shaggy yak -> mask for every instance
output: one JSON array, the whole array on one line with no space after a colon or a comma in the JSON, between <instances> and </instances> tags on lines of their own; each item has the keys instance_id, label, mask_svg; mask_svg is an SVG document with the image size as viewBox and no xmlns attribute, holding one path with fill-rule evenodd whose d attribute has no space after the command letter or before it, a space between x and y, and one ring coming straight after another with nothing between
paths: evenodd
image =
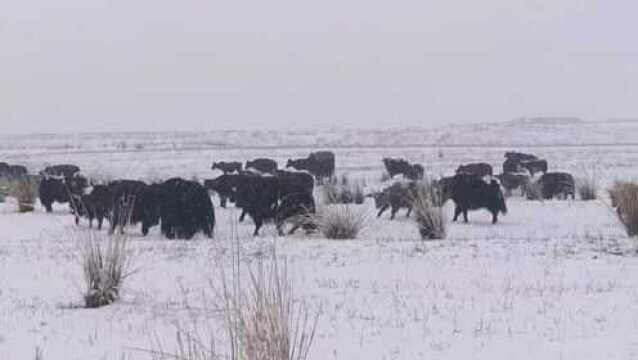
<instances>
[{"instance_id":1,"label":"shaggy yak","mask_svg":"<svg viewBox=\"0 0 638 360\"><path fill-rule=\"evenodd\" d=\"M161 232L169 239L191 239L196 233L201 232L211 239L213 236L215 221L215 215L213 205L206 189L200 183L193 181L189 181L178 178L172 178L159 185L160 202Z\"/></svg>"},{"instance_id":2,"label":"shaggy yak","mask_svg":"<svg viewBox=\"0 0 638 360\"><path fill-rule=\"evenodd\" d=\"M451 198L455 204L455 211L453 221L457 220L459 215L462 213L465 222L468 223L467 210L475 210L484 208L491 212L493 224L497 223L499 213L507 214L507 209L505 199L501 191L500 186L497 181L493 180L489 183L474 175L458 174L452 177L444 178L439 181L445 198Z\"/></svg>"},{"instance_id":3,"label":"shaggy yak","mask_svg":"<svg viewBox=\"0 0 638 360\"><path fill-rule=\"evenodd\" d=\"M286 167L291 167L297 170L303 170L307 171L311 174L322 184L325 179L329 179L334 176L335 166L335 156L333 152L327 151L312 152L307 158L295 159L289 159L287 163Z\"/></svg>"}]
</instances>

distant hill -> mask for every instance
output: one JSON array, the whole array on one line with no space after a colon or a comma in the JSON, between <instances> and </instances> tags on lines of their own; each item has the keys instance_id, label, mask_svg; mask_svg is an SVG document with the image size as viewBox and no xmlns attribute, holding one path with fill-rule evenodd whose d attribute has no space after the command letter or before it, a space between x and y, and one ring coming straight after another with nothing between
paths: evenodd
<instances>
[{"instance_id":1,"label":"distant hill","mask_svg":"<svg viewBox=\"0 0 638 360\"><path fill-rule=\"evenodd\" d=\"M0 152L39 151L73 152L108 151L159 151L209 149L235 147L314 147L318 148L372 146L396 147L401 146L524 146L579 145L638 144L638 121L628 121L588 122L569 117L534 117L502 122L444 126L432 129L426 128L395 128L374 130L336 129L325 131L270 131L169 132L66 134L0 135Z\"/></svg>"}]
</instances>

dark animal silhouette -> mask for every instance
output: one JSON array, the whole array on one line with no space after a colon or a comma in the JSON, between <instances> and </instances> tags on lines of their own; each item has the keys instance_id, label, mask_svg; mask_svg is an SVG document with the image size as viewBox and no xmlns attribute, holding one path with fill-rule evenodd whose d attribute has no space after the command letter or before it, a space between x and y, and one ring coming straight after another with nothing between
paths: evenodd
<instances>
[{"instance_id":1,"label":"dark animal silhouette","mask_svg":"<svg viewBox=\"0 0 638 360\"><path fill-rule=\"evenodd\" d=\"M367 196L373 198L375 202L375 207L379 209L377 217L379 217L389 208L391 208L391 213L390 220L394 219L399 209L403 208L407 209L406 217L410 216L413 207L416 184L415 182L404 183L400 182L396 182L380 192L376 192Z\"/></svg>"},{"instance_id":2,"label":"dark animal silhouette","mask_svg":"<svg viewBox=\"0 0 638 360\"><path fill-rule=\"evenodd\" d=\"M425 171L424 167L422 165L418 164L413 164L404 174L405 178L409 179L410 180L419 180L423 179Z\"/></svg>"},{"instance_id":3,"label":"dark animal silhouette","mask_svg":"<svg viewBox=\"0 0 638 360\"><path fill-rule=\"evenodd\" d=\"M404 159L384 158L383 161L385 167L388 174L392 177L396 175L401 174L408 179L415 180L423 178L424 172L424 167L418 164L413 165Z\"/></svg>"},{"instance_id":4,"label":"dark animal silhouette","mask_svg":"<svg viewBox=\"0 0 638 360\"><path fill-rule=\"evenodd\" d=\"M246 162L246 169L252 168L259 171L263 173L267 173L274 174L278 167L277 163L275 160L264 158L259 158L254 160Z\"/></svg>"},{"instance_id":5,"label":"dark animal silhouette","mask_svg":"<svg viewBox=\"0 0 638 360\"><path fill-rule=\"evenodd\" d=\"M288 192L300 192L302 191L313 195L314 187L314 181L313 176L309 174L304 172L294 172L282 170L277 170L275 174L279 180L280 187L283 189L287 189Z\"/></svg>"},{"instance_id":6,"label":"dark animal silhouette","mask_svg":"<svg viewBox=\"0 0 638 360\"><path fill-rule=\"evenodd\" d=\"M540 160L532 160L524 161L520 162L520 166L528 170L532 177L536 173L542 172L543 174L547 173L548 168L548 164L546 160L538 159Z\"/></svg>"},{"instance_id":7,"label":"dark animal silhouette","mask_svg":"<svg viewBox=\"0 0 638 360\"><path fill-rule=\"evenodd\" d=\"M52 177L58 177L69 178L80 172L80 168L78 166L70 164L62 164L58 165L48 166L40 172L41 175L47 177L47 176Z\"/></svg>"},{"instance_id":8,"label":"dark animal silhouette","mask_svg":"<svg viewBox=\"0 0 638 360\"><path fill-rule=\"evenodd\" d=\"M526 174L520 173L504 173L495 176L500 180L502 186L506 191L506 195L511 195L512 191L520 188L524 196L525 194L525 190L527 185L530 181L530 176Z\"/></svg>"},{"instance_id":9,"label":"dark animal silhouette","mask_svg":"<svg viewBox=\"0 0 638 360\"><path fill-rule=\"evenodd\" d=\"M93 219L97 219L98 225L98 230L102 228L103 221L105 218L109 218L113 205L113 195L109 187L105 185L94 185L90 194L86 194L81 196L77 205L76 204L75 221L78 225L80 217L86 217L89 221L89 227L92 227Z\"/></svg>"},{"instance_id":10,"label":"dark animal silhouette","mask_svg":"<svg viewBox=\"0 0 638 360\"><path fill-rule=\"evenodd\" d=\"M261 227L265 221L273 219L277 210L278 202L280 197L279 188L279 183L277 178L273 176L255 177L249 177L239 183L234 192L236 206L242 208L253 219L255 226L253 235L257 236Z\"/></svg>"},{"instance_id":11,"label":"dark animal silhouette","mask_svg":"<svg viewBox=\"0 0 638 360\"><path fill-rule=\"evenodd\" d=\"M0 178L5 177L9 177L9 172L10 166L8 163L4 162L0 162Z\"/></svg>"},{"instance_id":12,"label":"dark animal silhouette","mask_svg":"<svg viewBox=\"0 0 638 360\"><path fill-rule=\"evenodd\" d=\"M287 163L286 167L291 167L297 170L303 170L307 171L315 177L318 182L323 183L325 179L329 179L334 176L335 168L335 156L333 152L327 151L311 152L307 158L295 159L289 159Z\"/></svg>"},{"instance_id":13,"label":"dark animal silhouette","mask_svg":"<svg viewBox=\"0 0 638 360\"><path fill-rule=\"evenodd\" d=\"M24 177L28 175L28 171L26 167L21 165L10 165L8 171L8 177L11 179L18 179Z\"/></svg>"},{"instance_id":14,"label":"dark animal silhouette","mask_svg":"<svg viewBox=\"0 0 638 360\"><path fill-rule=\"evenodd\" d=\"M575 200L575 182L573 177L571 174L563 172L549 172L544 174L539 178L538 183L540 187L543 199L551 199L555 197L565 199L569 197Z\"/></svg>"},{"instance_id":15,"label":"dark animal silhouette","mask_svg":"<svg viewBox=\"0 0 638 360\"><path fill-rule=\"evenodd\" d=\"M169 239L191 239L196 233L201 232L212 239L215 223L215 215L213 205L206 189L199 182L185 180L180 178L172 178L159 185L160 201L161 233Z\"/></svg>"},{"instance_id":16,"label":"dark animal silhouette","mask_svg":"<svg viewBox=\"0 0 638 360\"><path fill-rule=\"evenodd\" d=\"M515 173L523 171L525 169L520 165L524 161L533 161L539 159L535 155L516 152L506 152L505 155L506 159L503 164L503 173L509 173L507 172Z\"/></svg>"},{"instance_id":17,"label":"dark animal silhouette","mask_svg":"<svg viewBox=\"0 0 638 360\"><path fill-rule=\"evenodd\" d=\"M108 186L113 196L112 215L111 227L109 231L112 234L118 226L121 233L126 225L142 223L142 235L147 235L151 227L159 224L160 216L160 203L159 184L149 185L143 182L134 180L118 180L110 183Z\"/></svg>"},{"instance_id":18,"label":"dark animal silhouette","mask_svg":"<svg viewBox=\"0 0 638 360\"><path fill-rule=\"evenodd\" d=\"M492 176L493 174L493 170L491 165L486 163L472 163L464 165L460 165L456 170L456 174L466 174L475 175L479 177Z\"/></svg>"},{"instance_id":19,"label":"dark animal silhouette","mask_svg":"<svg viewBox=\"0 0 638 360\"><path fill-rule=\"evenodd\" d=\"M500 186L497 181L493 180L488 184L479 177L474 175L462 174L458 174L452 177L442 179L438 182L442 185L442 190L445 198L451 198L455 204L455 211L453 221L457 220L458 216L462 213L466 223L468 222L467 211L484 208L491 212L493 224L497 223L499 213L507 214L507 209L505 199L501 191Z\"/></svg>"},{"instance_id":20,"label":"dark animal silhouette","mask_svg":"<svg viewBox=\"0 0 638 360\"><path fill-rule=\"evenodd\" d=\"M229 174L235 172L240 172L242 169L242 163L240 162L213 162L211 169L213 170L217 169L221 170L224 174Z\"/></svg>"},{"instance_id":21,"label":"dark animal silhouette","mask_svg":"<svg viewBox=\"0 0 638 360\"><path fill-rule=\"evenodd\" d=\"M75 212L77 208L77 202L88 186L88 180L84 177L80 175L76 175L68 178L62 178L44 177L40 180L39 189L39 196L41 204L45 207L46 212L52 212L52 204L56 202L59 203L70 203L71 211Z\"/></svg>"}]
</instances>

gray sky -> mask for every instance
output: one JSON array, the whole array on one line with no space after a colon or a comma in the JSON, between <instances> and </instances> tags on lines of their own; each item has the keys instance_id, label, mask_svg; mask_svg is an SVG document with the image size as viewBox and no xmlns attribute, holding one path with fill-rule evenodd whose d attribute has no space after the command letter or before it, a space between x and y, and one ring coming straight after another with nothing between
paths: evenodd
<instances>
[{"instance_id":1,"label":"gray sky","mask_svg":"<svg viewBox=\"0 0 638 360\"><path fill-rule=\"evenodd\" d=\"M344 0L306 1L302 0L234 1L200 0L28 0L4 2L0 7L0 132L43 132L141 130L181 130L314 128L334 125L372 127L441 125L447 122L496 121L535 115L578 116L588 119L634 117L638 116L638 30L636 1L537 0L430 1Z\"/></svg>"}]
</instances>

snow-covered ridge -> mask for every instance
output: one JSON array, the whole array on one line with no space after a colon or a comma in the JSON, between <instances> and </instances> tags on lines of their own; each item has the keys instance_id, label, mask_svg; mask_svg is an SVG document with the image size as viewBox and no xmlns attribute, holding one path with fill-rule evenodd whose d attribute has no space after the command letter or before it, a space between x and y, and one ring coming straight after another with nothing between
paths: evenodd
<instances>
[{"instance_id":1,"label":"snow-covered ridge","mask_svg":"<svg viewBox=\"0 0 638 360\"><path fill-rule=\"evenodd\" d=\"M459 146L560 146L618 144L638 144L638 121L585 122L577 118L564 118L544 117L540 118L523 118L505 122L444 126L436 128L395 128L372 130L348 129L337 129L318 131L275 131L271 130L247 131L175 132L97 133L61 134L0 135L0 151L46 151L69 152L112 151L138 151L200 149L274 147L344 147Z\"/></svg>"}]
</instances>

